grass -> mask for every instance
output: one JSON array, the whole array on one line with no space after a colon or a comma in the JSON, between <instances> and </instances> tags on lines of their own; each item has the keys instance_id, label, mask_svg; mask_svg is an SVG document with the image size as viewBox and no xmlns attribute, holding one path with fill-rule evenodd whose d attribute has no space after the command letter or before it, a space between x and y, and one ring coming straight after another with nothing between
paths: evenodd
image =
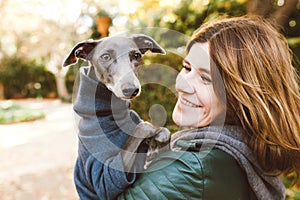
<instances>
[{"instance_id":1,"label":"grass","mask_svg":"<svg viewBox=\"0 0 300 200\"><path fill-rule=\"evenodd\" d=\"M1 101L0 104L0 124L7 124L20 122L24 122L31 121L43 118L45 117L45 113L44 112L40 110L23 107L10 100L6 100L8 101Z\"/></svg>"}]
</instances>

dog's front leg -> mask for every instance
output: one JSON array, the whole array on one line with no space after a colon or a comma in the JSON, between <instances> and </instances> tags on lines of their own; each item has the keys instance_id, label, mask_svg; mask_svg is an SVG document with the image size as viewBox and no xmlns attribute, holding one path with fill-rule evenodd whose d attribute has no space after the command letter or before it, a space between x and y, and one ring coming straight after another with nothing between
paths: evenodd
<instances>
[{"instance_id":1,"label":"dog's front leg","mask_svg":"<svg viewBox=\"0 0 300 200\"><path fill-rule=\"evenodd\" d=\"M146 139L146 144L148 144L148 147L146 161L144 165L144 169L147 169L155 158L160 154L166 151L170 150L170 138L171 134L169 130L167 128L163 127L158 127L155 132L155 136Z\"/></svg>"},{"instance_id":2,"label":"dog's front leg","mask_svg":"<svg viewBox=\"0 0 300 200\"><path fill-rule=\"evenodd\" d=\"M123 162L124 166L124 170L128 173L132 172L132 168L135 161L135 159L137 155L137 150L142 142L146 139L144 138L148 138L153 136L155 132L155 130L154 126L147 122L141 122L140 125L139 123L127 141L121 153L122 155Z\"/></svg>"},{"instance_id":3,"label":"dog's front leg","mask_svg":"<svg viewBox=\"0 0 300 200\"><path fill-rule=\"evenodd\" d=\"M134 164L137 155L137 151L139 147L145 139L149 147L148 151L146 155L146 166L148 166L154 158L155 157L157 156L160 151L161 144L165 144L169 142L170 138L170 133L167 129L162 127L156 128L151 124L147 122L140 122L142 123L138 124L132 135L129 138L125 145L123 150L122 151L122 156L125 172L130 173ZM158 153L152 153L154 152L152 151L156 152Z\"/></svg>"}]
</instances>

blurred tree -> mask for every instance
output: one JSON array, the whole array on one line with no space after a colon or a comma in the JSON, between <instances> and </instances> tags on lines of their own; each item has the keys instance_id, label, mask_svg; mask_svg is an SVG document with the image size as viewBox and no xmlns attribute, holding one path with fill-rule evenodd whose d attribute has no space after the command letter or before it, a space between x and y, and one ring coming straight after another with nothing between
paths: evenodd
<instances>
[{"instance_id":1,"label":"blurred tree","mask_svg":"<svg viewBox=\"0 0 300 200\"><path fill-rule=\"evenodd\" d=\"M61 67L62 61L64 57L71 48L75 41L79 40L85 35L78 35L76 31L77 31L79 25L75 23L80 13L81 0L42 1L30 0L26 1L26 3L21 3L17 0L4 0L0 2L1 15L0 28L0 58L11 58L33 60L37 60L42 61L47 68L56 75L56 83L58 91L60 97L64 97L68 95L66 91L63 79L64 79L64 71ZM4 67L2 63L0 61L0 67Z\"/></svg>"},{"instance_id":2,"label":"blurred tree","mask_svg":"<svg viewBox=\"0 0 300 200\"><path fill-rule=\"evenodd\" d=\"M0 83L4 84L3 93L3 97L8 98L14 98L43 97L52 98L56 97L57 89L55 84L55 78L53 74L46 70L44 64L39 62L36 60L28 60L24 58L7 57L1 60L0 75Z\"/></svg>"}]
</instances>

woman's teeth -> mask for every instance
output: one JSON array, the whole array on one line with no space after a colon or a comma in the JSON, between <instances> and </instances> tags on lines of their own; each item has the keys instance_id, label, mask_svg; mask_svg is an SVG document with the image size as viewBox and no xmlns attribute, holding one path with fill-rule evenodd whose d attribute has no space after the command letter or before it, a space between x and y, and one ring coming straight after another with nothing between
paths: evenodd
<instances>
[{"instance_id":1,"label":"woman's teeth","mask_svg":"<svg viewBox=\"0 0 300 200\"><path fill-rule=\"evenodd\" d=\"M200 106L192 103L188 101L181 98L180 100L182 104L192 107L196 107L194 108L200 107Z\"/></svg>"}]
</instances>

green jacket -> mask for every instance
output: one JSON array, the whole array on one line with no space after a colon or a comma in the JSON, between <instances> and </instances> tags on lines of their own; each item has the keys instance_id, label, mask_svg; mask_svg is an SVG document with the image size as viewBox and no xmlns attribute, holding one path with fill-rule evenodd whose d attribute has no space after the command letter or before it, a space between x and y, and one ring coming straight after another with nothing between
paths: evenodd
<instances>
[{"instance_id":1,"label":"green jacket","mask_svg":"<svg viewBox=\"0 0 300 200\"><path fill-rule=\"evenodd\" d=\"M244 172L233 158L221 150L214 149L210 151L169 151L162 154L158 157L145 173L144 172L132 187L127 190L117 199L139 199L137 200L146 199L156 200L173 199L188 199L221 200L250 199L253 194L248 184L246 176Z\"/></svg>"}]
</instances>

